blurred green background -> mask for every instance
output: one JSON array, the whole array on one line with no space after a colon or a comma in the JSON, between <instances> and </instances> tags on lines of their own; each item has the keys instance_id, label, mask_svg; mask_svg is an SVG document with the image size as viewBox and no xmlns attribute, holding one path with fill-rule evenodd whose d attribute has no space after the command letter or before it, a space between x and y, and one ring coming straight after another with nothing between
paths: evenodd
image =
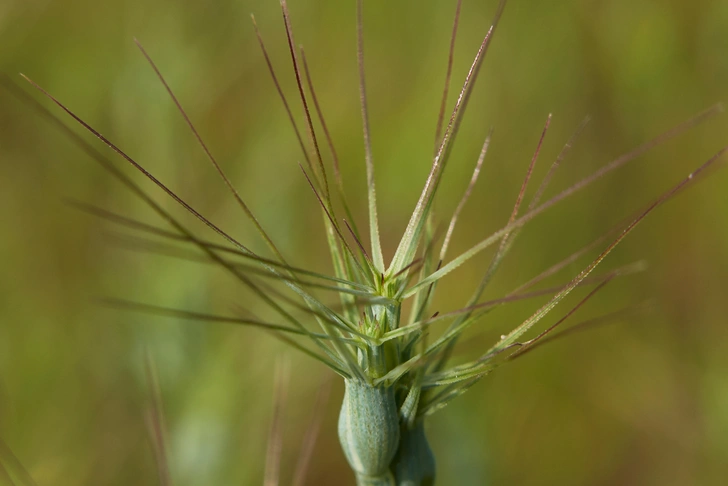
<instances>
[{"instance_id":1,"label":"blurred green background","mask_svg":"<svg viewBox=\"0 0 728 486\"><path fill-rule=\"evenodd\" d=\"M64 205L66 197L84 201L154 224L165 224L43 118L4 89L0 92L0 433L40 485L159 485L145 415L150 403L143 366L146 349L156 360L168 426L170 466L176 485L262 484L267 436L272 415L274 362L287 354L293 367L285 411L281 482L289 485L319 387L332 373L262 333L225 324L202 324L105 308L94 299L109 296L225 315L236 304L266 316L265 308L219 268L130 250L119 244L118 227ZM721 170L658 210L611 255L601 271L646 258L650 270L611 284L574 317L575 322L651 298L658 305L648 316L606 326L555 343L495 372L428 422L428 431L438 460L440 484L723 485L728 473L728 174ZM137 36L157 63L211 149L284 253L299 265L331 271L317 205L297 167L301 154L259 50L248 14L255 13L283 87L304 129L277 1L269 0L172 1L4 0L0 6L0 70L29 90L17 73L26 73L120 146L202 212L256 250L265 248L214 172L132 39ZM455 234L451 257L504 225L548 113L555 114L535 176L537 182L585 115L593 118L546 194L551 196L622 153L718 101L728 101L728 2L711 0L641 0L530 2L509 3L472 98L437 205L439 220L446 223L466 185L483 139L491 125L496 130L477 189ZM385 255L391 256L429 168L455 1L365 2L366 61L373 145ZM655 149L540 217L527 227L487 294L497 298L587 243L674 184L728 142L728 119L724 114ZM354 2L290 1L296 41L305 45L319 97L339 152L345 184L362 226L366 213L363 153L356 70ZM343 385L336 378L306 484L354 484L334 430ZM456 52L450 105L495 11L496 1L464 1ZM459 356L473 356L538 308L539 299L500 308L486 319ZM461 307L492 255L488 252L444 280L436 305L444 311ZM136 173L127 171L159 200L210 240L215 237ZM589 262L588 256L551 279L551 285L568 280ZM126 172L124 161L83 133ZM31 95L60 116L61 112L33 91ZM562 304L544 326L568 310Z\"/></svg>"}]
</instances>

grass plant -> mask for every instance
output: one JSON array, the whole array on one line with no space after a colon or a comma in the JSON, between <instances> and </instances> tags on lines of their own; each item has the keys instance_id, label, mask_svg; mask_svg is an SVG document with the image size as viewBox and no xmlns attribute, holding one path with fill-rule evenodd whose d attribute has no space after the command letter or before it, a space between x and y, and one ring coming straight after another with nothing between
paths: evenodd
<instances>
[{"instance_id":1,"label":"grass plant","mask_svg":"<svg viewBox=\"0 0 728 486\"><path fill-rule=\"evenodd\" d=\"M140 42L136 43L234 200L267 247L268 254L260 254L203 215L131 156L32 80L25 78L64 112L154 184L185 211L200 221L218 240L205 239L162 206L112 161L12 84L7 85L61 129L168 225L160 228L81 202L72 205L136 233L126 243L141 250L211 263L228 272L279 317L275 320L262 320L243 307L236 315L216 315L115 298L104 301L111 306L154 314L208 322L226 322L258 328L331 369L345 382L345 392L337 426L341 445L358 485L435 485L436 462L425 432L425 421L497 368L567 333L644 309L641 304L572 325L568 331L554 332L610 282L645 268L640 262L599 274L596 268L643 219L717 165L728 148L724 148L624 222L591 243L500 298L483 301L484 293L525 225L611 173L721 111L719 106L711 107L612 160L593 173L547 199L547 187L589 120L580 123L534 191L528 189L552 118L548 116L534 146L533 157L525 165L523 183L501 228L452 257L451 242L457 235L459 217L476 185L495 133L483 126L483 143L470 180L444 231L440 230L433 210L468 103L507 1L499 1L490 27L486 32L461 83L454 107L446 108L453 74L453 59L462 1L457 0L440 113L435 122L435 145L430 172L393 255L385 255L380 237L375 170L368 113L363 30L363 0L357 0L359 90L365 154L366 196L346 191L333 141L314 87L304 50L295 43L293 23L285 0L281 0L283 21L297 93L304 114L303 129L294 116L257 25L253 22L262 52L301 151L300 170L320 208L333 271L311 269L289 260L267 231L265 222L257 218L202 138L157 66ZM472 360L458 359L458 346L464 334L485 319L495 307L545 295L549 300ZM439 314L432 300L448 276L490 248L493 253L479 283L459 309ZM274 412L265 484L278 485L280 412ZM164 442L160 401L153 388L153 412L149 419L159 463L164 463ZM593 255L581 271L556 287L534 290L536 285L587 255ZM591 288L587 295L560 315L549 327L541 323L577 287ZM368 224L356 220L349 201L367 197ZM290 369L277 374L278 403L285 403L285 381ZM160 468L160 483L171 484L166 465ZM305 461L297 469L296 484L303 484ZM147 367L151 383L155 381L152 364ZM334 295L339 301L333 305L327 295ZM181 252L173 244L190 247ZM314 431L306 436L315 441Z\"/></svg>"}]
</instances>

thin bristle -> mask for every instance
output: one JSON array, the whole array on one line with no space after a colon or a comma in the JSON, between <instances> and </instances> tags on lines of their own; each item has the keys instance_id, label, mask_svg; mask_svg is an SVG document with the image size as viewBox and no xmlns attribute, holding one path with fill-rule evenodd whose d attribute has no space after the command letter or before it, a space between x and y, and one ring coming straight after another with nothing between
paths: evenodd
<instances>
[{"instance_id":1,"label":"thin bristle","mask_svg":"<svg viewBox=\"0 0 728 486\"><path fill-rule=\"evenodd\" d=\"M267 244L279 260L285 263L284 258L268 234L263 228L258 220L241 197L239 193L218 163L208 148L186 112L159 69L139 41L136 39L133 40L154 71L160 81L171 98L209 160L228 188L246 215L256 228Z\"/></svg>"},{"instance_id":2,"label":"thin bristle","mask_svg":"<svg viewBox=\"0 0 728 486\"><path fill-rule=\"evenodd\" d=\"M143 174L177 202L211 229L244 252L254 255L254 253L208 220L184 201L160 181L115 145L81 119L30 79L26 77L29 82L53 101L86 129L103 142ZM233 269L233 271L244 283L250 287L270 305L277 311L298 327L303 327L293 316L281 309L276 302L256 288L253 283L246 279ZM286 283L303 298L309 302L325 307L314 298L292 283ZM202 247L209 254L225 267L229 267L228 263L224 261L210 250ZM340 320L334 319L338 325Z\"/></svg>"},{"instance_id":3,"label":"thin bristle","mask_svg":"<svg viewBox=\"0 0 728 486\"><path fill-rule=\"evenodd\" d=\"M656 137L642 145L607 164L600 169L533 209L527 212L514 221L489 236L429 276L423 279L406 293L406 295L413 295L418 288L440 279L486 248L501 240L503 236L522 226L558 203L595 182L608 173L613 171L642 154L649 149L674 137L720 111L720 105L715 105L710 108Z\"/></svg>"},{"instance_id":4,"label":"thin bristle","mask_svg":"<svg viewBox=\"0 0 728 486\"><path fill-rule=\"evenodd\" d=\"M446 160L446 150L448 149L450 140L457 132L461 118L468 103L472 86L478 76L479 70L505 6L507 0L500 0L492 24L482 42L467 74L444 134L443 139L434 158L431 168L420 196L393 258L390 270L396 272L409 263L410 255L415 253L423 225L442 174Z\"/></svg>"},{"instance_id":5,"label":"thin bristle","mask_svg":"<svg viewBox=\"0 0 728 486\"><path fill-rule=\"evenodd\" d=\"M315 172L307 149L301 135L287 99L281 87L266 48L261 34L254 16L251 13L251 17L256 36L267 66L279 96L283 104L291 125L294 131L305 160L309 168L315 176Z\"/></svg>"},{"instance_id":6,"label":"thin bristle","mask_svg":"<svg viewBox=\"0 0 728 486\"><path fill-rule=\"evenodd\" d=\"M228 235L218 227L212 223L193 208L153 175L113 143L89 125L54 97L25 75L21 74L27 81L62 109L87 130L123 158L146 177L166 193L180 205L204 224L234 245L244 251L252 253L249 249Z\"/></svg>"},{"instance_id":7,"label":"thin bristle","mask_svg":"<svg viewBox=\"0 0 728 486\"><path fill-rule=\"evenodd\" d=\"M165 317L180 318L197 321L208 322L228 323L262 328L267 330L316 338L323 340L334 340L344 342L353 342L350 338L336 337L325 334L316 333L308 331L253 319L249 319L238 317L221 316L202 313L136 302L114 298L101 298L98 302L110 307L128 310L132 310Z\"/></svg>"},{"instance_id":8,"label":"thin bristle","mask_svg":"<svg viewBox=\"0 0 728 486\"><path fill-rule=\"evenodd\" d=\"M728 147L725 147L681 181L654 201L633 221L627 226L619 236L588 266L563 290L523 323L512 331L499 343L483 356L483 361L503 350L510 345L551 310L599 265L614 248L648 215L655 209L678 193L714 164L728 151Z\"/></svg>"},{"instance_id":9,"label":"thin bristle","mask_svg":"<svg viewBox=\"0 0 728 486\"><path fill-rule=\"evenodd\" d=\"M613 277L610 277L590 292L563 316L552 325L530 340L523 343L518 343L519 349L510 355L509 355L507 359L513 359L529 349L528 348L552 332L571 316L589 300L609 283Z\"/></svg>"},{"instance_id":10,"label":"thin bristle","mask_svg":"<svg viewBox=\"0 0 728 486\"><path fill-rule=\"evenodd\" d=\"M304 72L313 103L330 150L332 158L332 164L334 172L334 176L338 186L343 187L343 180L341 174L338 156L330 133L317 97L315 91L307 61L304 48L303 46L299 46Z\"/></svg>"},{"instance_id":11,"label":"thin bristle","mask_svg":"<svg viewBox=\"0 0 728 486\"><path fill-rule=\"evenodd\" d=\"M590 118L586 117L580 124L560 152L548 171L535 193L529 205L528 209L531 210L539 203L544 192L550 183L555 172L560 166L566 156L570 151L575 141L589 122Z\"/></svg>"},{"instance_id":12,"label":"thin bristle","mask_svg":"<svg viewBox=\"0 0 728 486\"><path fill-rule=\"evenodd\" d=\"M614 226L587 245L573 253L559 262L553 265L528 281L514 289L511 293L519 293L538 284L540 282L560 271L603 243L609 237L625 227L627 221L625 220ZM635 218L629 218L630 221Z\"/></svg>"},{"instance_id":13,"label":"thin bristle","mask_svg":"<svg viewBox=\"0 0 728 486\"><path fill-rule=\"evenodd\" d=\"M239 281L254 292L262 301L289 322L299 329L304 329L303 325L298 319L285 309L273 298L259 287L251 280L241 273L214 251L203 244L184 226L166 210L159 205L144 191L109 160L69 128L57 117L18 88L13 90L21 100L25 101L47 118L68 137L79 146L106 170L174 228L195 244L204 252L228 271ZM77 122L135 167L139 166L123 152L78 117L34 82L24 76L27 81L65 111ZM337 366L331 367L344 376L359 376L361 372L348 357L350 353L347 349L343 349L334 342L334 349L348 364L347 370ZM325 353L331 356L332 352L322 341L316 338L312 338L314 343ZM304 292L296 292L310 304ZM328 331L326 325L319 321L324 329ZM277 336L280 340L285 337Z\"/></svg>"},{"instance_id":14,"label":"thin bristle","mask_svg":"<svg viewBox=\"0 0 728 486\"><path fill-rule=\"evenodd\" d=\"M0 77L4 85L9 89L22 101L26 103L48 120L75 144L99 164L173 227L183 235L185 239L194 243L214 260L230 271L241 281L255 291L257 291L255 285L248 281L238 273L212 250L204 245L196 238L168 212L158 204L134 182L122 172L107 158L72 130L56 116L28 95L11 81L4 77ZM97 132L73 114L44 90L25 76L21 74L28 82L68 113L85 128L96 136ZM275 302L265 300L267 296L258 292L268 304L275 308ZM107 141L105 143L116 152L120 151ZM117 220L123 218L116 215ZM128 160L125 154L121 156ZM141 225L144 223L135 223Z\"/></svg>"},{"instance_id":15,"label":"thin bristle","mask_svg":"<svg viewBox=\"0 0 728 486\"><path fill-rule=\"evenodd\" d=\"M493 131L492 127L486 138L482 148L474 170L467 188L453 214L443 241L439 257L440 261L444 260L446 255L449 244L460 214L468 200L477 181L486 155L488 150Z\"/></svg>"},{"instance_id":16,"label":"thin bristle","mask_svg":"<svg viewBox=\"0 0 728 486\"><path fill-rule=\"evenodd\" d=\"M369 218L370 226L370 236L373 261L376 269L381 272L384 270L384 263L379 230L378 213L376 199L376 190L371 142L371 134L369 125L368 104L366 90L364 58L363 21L363 0L357 0L356 6L357 44L357 61L359 76L359 88L362 122L365 153L365 162L367 178Z\"/></svg>"},{"instance_id":17,"label":"thin bristle","mask_svg":"<svg viewBox=\"0 0 728 486\"><path fill-rule=\"evenodd\" d=\"M561 339L572 334L585 331L593 328L597 326L606 324L621 319L634 316L652 310L653 306L651 302L643 302L645 303L630 306L598 317L579 322L560 332L555 334L549 334L524 349L520 348L515 356L510 355L505 359L510 360L520 357L533 350L557 339Z\"/></svg>"},{"instance_id":18,"label":"thin bristle","mask_svg":"<svg viewBox=\"0 0 728 486\"><path fill-rule=\"evenodd\" d=\"M612 161L577 183L573 185L534 210L540 212L586 187L603 176L617 169L657 146L683 133L689 129L704 121L708 118L722 112L722 105L716 104L701 112L684 122L663 133Z\"/></svg>"},{"instance_id":19,"label":"thin bristle","mask_svg":"<svg viewBox=\"0 0 728 486\"><path fill-rule=\"evenodd\" d=\"M298 164L316 198L329 221L334 229L336 234L356 265L363 275L367 275L363 268L359 264L351 248L341 232L338 225L329 211L325 203L314 186L309 176L302 165Z\"/></svg>"},{"instance_id":20,"label":"thin bristle","mask_svg":"<svg viewBox=\"0 0 728 486\"><path fill-rule=\"evenodd\" d=\"M405 267L392 277L395 278L395 279L403 274L409 270L419 266L423 261L423 258L420 257L412 261L409 265Z\"/></svg>"},{"instance_id":21,"label":"thin bristle","mask_svg":"<svg viewBox=\"0 0 728 486\"><path fill-rule=\"evenodd\" d=\"M292 64L300 97L303 107L309 136L314 147L314 151L319 167L324 198L330 207L330 195L327 177L313 123L302 82L300 69L298 62L290 17L287 4L285 0L280 1Z\"/></svg>"},{"instance_id":22,"label":"thin bristle","mask_svg":"<svg viewBox=\"0 0 728 486\"><path fill-rule=\"evenodd\" d=\"M214 243L203 239L191 238L186 235L174 233L152 225L135 220L89 204L73 200L66 200L66 203L75 208L87 213L118 224L179 242L192 243L199 247L203 247L215 251L254 261L261 264L280 268L289 272L347 285L363 291L369 288L358 283L341 279L302 268L283 264L276 261L260 257L243 252L235 248ZM272 274L268 272L270 278L294 281L301 284L302 280L290 278L280 274ZM230 262L230 266L238 266L238 263ZM219 263L217 259L213 259L213 263Z\"/></svg>"},{"instance_id":23,"label":"thin bristle","mask_svg":"<svg viewBox=\"0 0 728 486\"><path fill-rule=\"evenodd\" d=\"M482 310L505 304L547 295L552 295L566 288L570 283L560 285L546 288L534 291L517 293L510 293L503 297L480 302L480 303L443 314L442 317L448 317L477 310ZM602 275L587 277L580 282L579 286L601 283L619 276L623 276L642 271L646 268L646 264L642 261L626 265Z\"/></svg>"},{"instance_id":24,"label":"thin bristle","mask_svg":"<svg viewBox=\"0 0 728 486\"><path fill-rule=\"evenodd\" d=\"M476 304L495 275L507 253L509 252L518 233L518 228L511 233L506 233L501 241L498 249L491 260L482 279L467 304L470 307ZM535 150L513 207L509 220L509 224L513 223L517 216L524 196L529 183L545 137L551 122L551 114L549 114ZM450 356L458 338L456 336L441 357L437 367L441 367ZM466 320L471 316L467 313L451 325L450 330L456 329Z\"/></svg>"},{"instance_id":25,"label":"thin bristle","mask_svg":"<svg viewBox=\"0 0 728 486\"><path fill-rule=\"evenodd\" d=\"M275 288L263 282L257 281L256 284L265 291L269 293L270 295L284 303L293 307L298 311L308 314L311 314L322 318L326 318L323 314L301 303L297 300L287 295ZM237 308L239 315L249 311L239 307Z\"/></svg>"},{"instance_id":26,"label":"thin bristle","mask_svg":"<svg viewBox=\"0 0 728 486\"><path fill-rule=\"evenodd\" d=\"M207 257L187 249L146 238L114 232L107 232L106 236L115 244L128 250L165 256L191 262L207 264L218 264ZM231 263L234 267L249 276L253 275L261 278L278 282L291 282L301 287L318 289L343 294L353 295L362 299L374 297L367 288L350 288L349 282L342 285L328 285L317 282L302 279L297 276L276 275L258 267L239 263Z\"/></svg>"},{"instance_id":27,"label":"thin bristle","mask_svg":"<svg viewBox=\"0 0 728 486\"><path fill-rule=\"evenodd\" d=\"M361 241L356 223L348 203L343 183L338 156L335 147L316 94L309 69L304 47L300 45L300 52L307 84L322 128L324 132L331 154L335 180L338 192L346 215L349 219L354 233L359 241Z\"/></svg>"},{"instance_id":28,"label":"thin bristle","mask_svg":"<svg viewBox=\"0 0 728 486\"><path fill-rule=\"evenodd\" d=\"M310 463L321 428L326 411L326 406L329 397L331 386L331 379L325 378L319 387L316 398L311 420L305 434L301 449L298 455L298 459L293 477L292 486L304 486Z\"/></svg>"},{"instance_id":29,"label":"thin bristle","mask_svg":"<svg viewBox=\"0 0 728 486\"><path fill-rule=\"evenodd\" d=\"M348 221L344 219L343 221L347 229L354 240L367 261L371 264L371 260L367 252L362 243L359 239L354 230L350 225Z\"/></svg>"},{"instance_id":30,"label":"thin bristle","mask_svg":"<svg viewBox=\"0 0 728 486\"><path fill-rule=\"evenodd\" d=\"M534 169L537 160L546 134L550 125L552 115L549 113L536 149L527 170L527 172L517 197L511 216L509 220L509 224L513 223L518 215L519 210Z\"/></svg>"},{"instance_id":31,"label":"thin bristle","mask_svg":"<svg viewBox=\"0 0 728 486\"><path fill-rule=\"evenodd\" d=\"M145 369L150 399L150 404L146 414L146 418L155 454L158 475L161 486L172 486L172 481L168 462L166 442L166 429L161 392L157 371L151 354L147 352L145 358Z\"/></svg>"},{"instance_id":32,"label":"thin bristle","mask_svg":"<svg viewBox=\"0 0 728 486\"><path fill-rule=\"evenodd\" d=\"M452 72L456 37L459 25L459 20L461 8L462 0L457 0L456 9L450 41L446 75L440 106L435 133L435 144L434 151L436 156L441 143L442 126L444 119Z\"/></svg>"},{"instance_id":33,"label":"thin bristle","mask_svg":"<svg viewBox=\"0 0 728 486\"><path fill-rule=\"evenodd\" d=\"M467 307L474 307L483 294L498 270L504 259L512 247L514 241L518 234L518 227L513 232L504 234L497 251L492 258L481 280L467 303ZM549 113L537 145L529 165L509 218L509 224L512 224L518 215L525 193L529 183L544 140L550 124L552 116ZM456 333L453 338L441 355L436 365L436 369L442 368L450 357L459 338ZM465 324L471 316L470 313L464 313L460 318L451 324L448 333L453 332Z\"/></svg>"},{"instance_id":34,"label":"thin bristle","mask_svg":"<svg viewBox=\"0 0 728 486\"><path fill-rule=\"evenodd\" d=\"M486 312L498 306L530 299L547 295L553 295L567 288L572 282L535 291L516 294L512 293L502 297L481 302L477 304L442 313L438 312L436 316L421 320L387 333L382 340L387 340L413 332L419 328L427 327L437 322L455 317L467 316L450 326L440 339L444 343L461 334L463 330L476 322ZM610 271L602 275L585 277L577 286L583 286L602 283L607 280L643 271L646 267L645 262L636 262ZM477 316L470 316L476 311L481 311Z\"/></svg>"},{"instance_id":35,"label":"thin bristle","mask_svg":"<svg viewBox=\"0 0 728 486\"><path fill-rule=\"evenodd\" d=\"M268 440L264 481L264 486L278 486L280 479L282 448L283 429L282 422L283 413L287 402L288 391L288 387L290 379L290 364L287 359L282 358L278 360L275 368L274 387L273 414Z\"/></svg>"},{"instance_id":36,"label":"thin bristle","mask_svg":"<svg viewBox=\"0 0 728 486\"><path fill-rule=\"evenodd\" d=\"M269 331L269 335L314 359L322 363L344 378L351 378L351 374L345 371L346 365L340 358L326 348L322 348L327 356L323 356L313 351L286 334L273 331ZM236 303L233 306L241 316L246 315L255 320L261 320L255 313L242 309Z\"/></svg>"}]
</instances>

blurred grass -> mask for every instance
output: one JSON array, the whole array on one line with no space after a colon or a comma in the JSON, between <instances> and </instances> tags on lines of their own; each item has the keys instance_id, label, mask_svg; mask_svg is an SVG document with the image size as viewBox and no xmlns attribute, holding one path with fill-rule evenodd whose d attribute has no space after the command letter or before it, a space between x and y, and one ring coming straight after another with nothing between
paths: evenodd
<instances>
[{"instance_id":1,"label":"blurred grass","mask_svg":"<svg viewBox=\"0 0 728 486\"><path fill-rule=\"evenodd\" d=\"M169 427L171 469L177 485L261 483L273 392L273 362L280 353L291 353L293 376L285 420L282 484L290 480L319 384L326 371L255 330L177 321L102 308L92 299L111 296L201 311L228 313L231 303L266 312L220 270L118 248L107 235L112 226L64 206L63 198L75 198L154 223L160 222L76 147L4 90L0 96L0 434L41 485L157 485L153 453L143 419L148 402L143 367L145 348L156 358ZM607 260L610 268L646 257L651 270L613 285L578 314L582 319L651 297L658 309L644 320L603 327L554 344L496 372L431 420L429 430L438 460L440 484L721 485L728 472L728 301L728 173L722 170L659 210ZM254 12L292 105L300 117L277 1L255 0L196 3L167 1L5 0L0 8L0 71L16 78L20 70L42 85L215 221L259 251L265 248L227 193L131 39L137 36L157 63L211 149L286 256L311 268L330 268L316 204L295 164L302 158L260 54L248 15ZM554 192L622 153L715 102L728 99L728 2L696 1L570 1L510 3L487 58L442 189L438 213L445 222L465 186L485 133L493 125L496 131L477 190L466 209L450 253L454 255L504 224L548 112L555 113L535 177L540 177L585 114L593 120L554 182ZM366 4L366 55L372 131L385 255L391 255L427 173L455 2L406 1ZM530 224L488 294L497 297L591 240L702 163L728 140L725 114L648 154ZM354 3L295 0L290 3L297 42L305 44L317 90L342 160L345 183L360 221L365 217L363 150L356 84ZM334 425L343 388L336 385L313 461L309 484L347 484L352 479L338 446ZM452 86L458 86L488 25L495 3L464 1ZM496 310L463 353L481 350L537 307L535 301ZM460 306L487 262L485 257L447 278L439 302L445 311ZM162 204L181 214L172 203L142 180ZM552 284L575 274L586 261L572 266Z\"/></svg>"}]
</instances>

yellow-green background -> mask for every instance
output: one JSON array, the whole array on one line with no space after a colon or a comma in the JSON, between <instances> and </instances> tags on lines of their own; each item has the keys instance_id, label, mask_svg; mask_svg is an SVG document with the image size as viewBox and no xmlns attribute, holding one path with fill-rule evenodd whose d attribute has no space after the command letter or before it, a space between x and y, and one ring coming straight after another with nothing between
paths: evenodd
<instances>
[{"instance_id":1,"label":"yellow-green background","mask_svg":"<svg viewBox=\"0 0 728 486\"><path fill-rule=\"evenodd\" d=\"M176 485L261 485L273 397L273 368L277 358L289 354L292 371L283 423L282 485L289 483L319 384L331 373L259 332L229 325L192 323L103 308L93 299L108 296L225 314L236 304L270 315L221 269L128 251L114 243L116 227L63 205L64 198L78 199L157 224L164 224L74 145L6 91L0 91L0 433L41 486L159 484L144 418L149 401L143 371L145 348L157 362L167 418L171 469ZM573 319L583 319L651 298L658 304L650 316L606 326L554 344L494 373L429 421L428 432L439 463L439 484L719 485L728 475L728 173L722 170L658 210L607 261L604 269L646 258L649 272L613 283ZM259 51L248 14L254 12L302 129L303 124L276 0L168 1L4 0L0 5L0 70L20 83L21 71L45 87L215 221L256 249L264 248L212 169L132 39L137 36L159 65L211 149L286 255L299 265L330 271L319 210L297 166L302 157ZM504 225L548 112L555 114L534 180L538 180L585 114L594 118L550 188L552 195L628 149L728 96L728 2L721 0L639 0L534 2L513 0L506 9L466 117L438 204L439 220L445 223L461 194L487 129L496 128L480 182L456 233L451 256ZM455 1L365 2L366 58L373 145L385 255L391 256L428 171ZM549 212L527 228L487 295L497 297L585 244L677 181L728 142L728 119L723 115L656 149ZM346 185L361 225L365 220L365 186L355 53L354 1L290 1L296 40L306 46L316 86L340 155ZM336 440L335 424L343 386L336 378L307 484L353 484L353 480ZM495 9L495 1L464 1L452 86L459 86ZM464 347L461 356L474 356L535 309L540 301L528 301L497 310L480 324L485 332ZM487 263L487 253L447 278L440 287L439 310L461 307ZM587 257L551 280L552 284L567 280L589 261ZM144 182L158 201L182 214L161 192ZM184 217L199 233L214 238L203 226Z\"/></svg>"}]
</instances>

